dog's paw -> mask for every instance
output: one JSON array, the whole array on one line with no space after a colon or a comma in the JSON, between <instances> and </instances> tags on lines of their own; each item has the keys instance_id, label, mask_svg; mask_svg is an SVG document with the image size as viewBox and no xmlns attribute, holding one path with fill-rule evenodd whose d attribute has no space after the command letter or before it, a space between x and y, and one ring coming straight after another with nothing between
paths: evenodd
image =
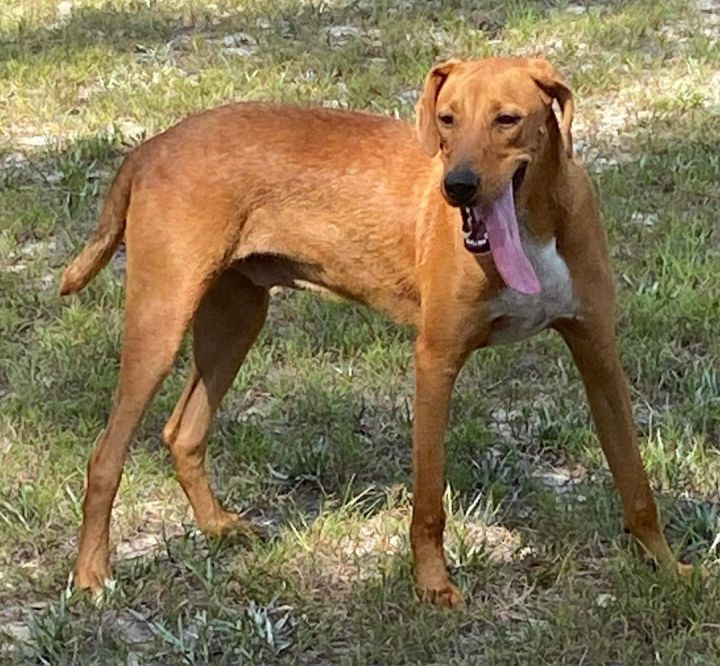
<instances>
[{"instance_id":1,"label":"dog's paw","mask_svg":"<svg viewBox=\"0 0 720 666\"><path fill-rule=\"evenodd\" d=\"M76 568L72 577L72 582L76 590L88 592L95 598L102 597L106 590L110 590L114 589L115 583L111 576L110 569L106 566L86 567Z\"/></svg>"},{"instance_id":2,"label":"dog's paw","mask_svg":"<svg viewBox=\"0 0 720 666\"><path fill-rule=\"evenodd\" d=\"M677 573L681 578L688 579L694 576L696 569L701 580L708 578L709 572L707 568L700 564L686 564L678 561L676 564Z\"/></svg>"},{"instance_id":3,"label":"dog's paw","mask_svg":"<svg viewBox=\"0 0 720 666\"><path fill-rule=\"evenodd\" d=\"M224 512L210 522L199 526L202 532L209 536L220 537L235 537L266 540L268 536L266 530L250 521L238 514L229 512Z\"/></svg>"},{"instance_id":4,"label":"dog's paw","mask_svg":"<svg viewBox=\"0 0 720 666\"><path fill-rule=\"evenodd\" d=\"M449 581L442 586L432 587L428 586L422 587L418 586L418 593L422 601L443 608L465 608L465 600L459 588Z\"/></svg>"}]
</instances>

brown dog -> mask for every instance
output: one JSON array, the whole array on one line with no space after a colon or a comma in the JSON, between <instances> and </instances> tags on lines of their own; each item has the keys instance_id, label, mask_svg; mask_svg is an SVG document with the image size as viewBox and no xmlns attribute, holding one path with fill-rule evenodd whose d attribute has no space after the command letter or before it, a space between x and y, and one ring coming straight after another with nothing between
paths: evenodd
<instances>
[{"instance_id":1,"label":"brown dog","mask_svg":"<svg viewBox=\"0 0 720 666\"><path fill-rule=\"evenodd\" d=\"M524 338L550 326L565 338L582 376L602 445L623 503L625 524L659 565L675 568L675 559L661 531L658 513L639 455L626 382L616 351L613 280L595 200L586 172L572 158L573 95L546 61L533 59L491 59L472 62L450 61L431 69L417 110L417 139L408 123L365 114L254 103L234 104L196 115L144 143L128 156L114 180L94 237L62 277L61 295L79 291L105 265L125 235L127 250L125 331L118 389L110 421L89 463L83 522L74 582L80 587L99 589L109 576L108 537L110 514L129 444L144 412L171 366L186 329L193 324L195 368L163 433L200 528L214 535L250 524L220 507L204 468L206 436L214 414L265 321L269 287L310 285L374 307L417 330L415 350L414 501L411 536L417 586L422 596L449 607L462 602L461 594L448 578L443 548L443 441L453 383L468 354L479 347ZM551 106L555 99L563 110L559 125Z\"/></svg>"}]
</instances>

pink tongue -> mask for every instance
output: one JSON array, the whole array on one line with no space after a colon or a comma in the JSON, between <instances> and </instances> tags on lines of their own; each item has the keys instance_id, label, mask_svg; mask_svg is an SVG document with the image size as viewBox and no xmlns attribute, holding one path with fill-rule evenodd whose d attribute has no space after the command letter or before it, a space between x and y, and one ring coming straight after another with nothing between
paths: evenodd
<instances>
[{"instance_id":1,"label":"pink tongue","mask_svg":"<svg viewBox=\"0 0 720 666\"><path fill-rule=\"evenodd\" d=\"M541 289L536 273L522 247L514 204L512 183L510 183L501 195L492 204L484 206L481 212L481 216L484 220L488 235L492 255L496 268L507 285L524 294L538 294Z\"/></svg>"}]
</instances>

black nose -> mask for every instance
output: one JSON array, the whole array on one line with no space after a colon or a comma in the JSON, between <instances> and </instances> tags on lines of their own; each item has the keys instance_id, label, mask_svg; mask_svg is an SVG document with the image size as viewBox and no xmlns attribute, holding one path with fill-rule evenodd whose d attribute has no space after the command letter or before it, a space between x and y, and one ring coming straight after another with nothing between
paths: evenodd
<instances>
[{"instance_id":1,"label":"black nose","mask_svg":"<svg viewBox=\"0 0 720 666\"><path fill-rule=\"evenodd\" d=\"M444 182L445 191L452 201L457 205L462 206L471 203L477 193L480 180L478 175L468 169L458 169L449 172L446 176Z\"/></svg>"}]
</instances>

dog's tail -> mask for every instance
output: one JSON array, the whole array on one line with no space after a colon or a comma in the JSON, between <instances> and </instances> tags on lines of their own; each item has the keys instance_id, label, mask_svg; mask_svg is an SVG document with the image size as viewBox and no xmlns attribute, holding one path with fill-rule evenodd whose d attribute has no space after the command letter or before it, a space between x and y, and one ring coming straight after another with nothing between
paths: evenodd
<instances>
[{"instance_id":1,"label":"dog's tail","mask_svg":"<svg viewBox=\"0 0 720 666\"><path fill-rule=\"evenodd\" d=\"M129 206L132 181L135 170L134 161L131 154L121 166L112 183L104 204L98 224L91 238L81 252L72 262L65 271L62 278L59 293L63 296L77 292L84 288L108 262L122 241L126 223L126 214Z\"/></svg>"}]
</instances>

